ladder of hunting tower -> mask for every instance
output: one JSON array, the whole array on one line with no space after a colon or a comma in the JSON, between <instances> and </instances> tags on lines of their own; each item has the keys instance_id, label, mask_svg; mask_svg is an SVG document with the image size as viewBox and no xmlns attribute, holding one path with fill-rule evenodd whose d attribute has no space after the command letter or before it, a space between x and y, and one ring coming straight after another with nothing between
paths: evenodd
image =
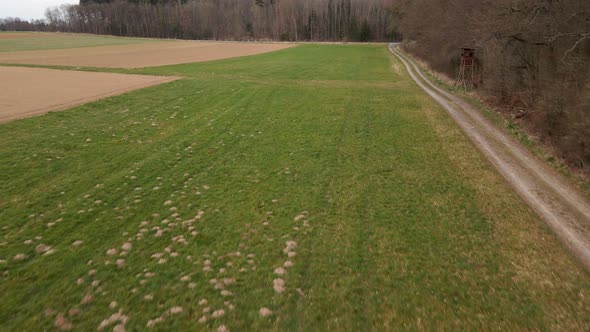
<instances>
[{"instance_id":1,"label":"ladder of hunting tower","mask_svg":"<svg viewBox=\"0 0 590 332\"><path fill-rule=\"evenodd\" d=\"M462 48L462 52L461 54L459 74L455 85L460 85L465 88L474 86L474 78L475 56L475 49L471 48Z\"/></svg>"}]
</instances>

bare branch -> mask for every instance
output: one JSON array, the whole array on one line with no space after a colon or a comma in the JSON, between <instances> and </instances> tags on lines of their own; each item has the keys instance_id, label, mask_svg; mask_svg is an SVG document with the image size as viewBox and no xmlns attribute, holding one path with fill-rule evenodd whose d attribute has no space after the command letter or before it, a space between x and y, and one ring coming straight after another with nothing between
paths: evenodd
<instances>
[{"instance_id":1,"label":"bare branch","mask_svg":"<svg viewBox=\"0 0 590 332\"><path fill-rule=\"evenodd\" d=\"M565 60L569 54L575 50L581 43L588 39L590 39L590 32L589 34L581 35L571 48L566 51L561 59L562 62L565 62Z\"/></svg>"}]
</instances>

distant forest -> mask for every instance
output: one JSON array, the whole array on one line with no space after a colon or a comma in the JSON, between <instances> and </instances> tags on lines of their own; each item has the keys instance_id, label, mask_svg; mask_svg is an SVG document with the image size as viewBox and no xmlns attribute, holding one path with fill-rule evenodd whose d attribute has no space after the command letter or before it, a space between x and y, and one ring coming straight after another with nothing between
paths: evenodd
<instances>
[{"instance_id":1,"label":"distant forest","mask_svg":"<svg viewBox=\"0 0 590 332\"><path fill-rule=\"evenodd\" d=\"M81 32L125 36L192 39L301 41L390 41L403 40L403 48L421 59L433 69L452 78L457 77L460 47L476 48L477 61L476 82L478 97L524 127L532 134L570 164L590 174L590 0L93 0L82 0L81 4L48 9L46 21L29 22L16 19L0 19L0 30L27 30Z\"/></svg>"},{"instance_id":2,"label":"distant forest","mask_svg":"<svg viewBox=\"0 0 590 332\"><path fill-rule=\"evenodd\" d=\"M134 0L81 0L80 5L66 6L49 9L46 14L48 25L55 30L124 36L184 39L244 40L310 41L388 41L396 38L391 9L392 0L182 0L178 1L164 0L150 0L146 1Z\"/></svg>"}]
</instances>

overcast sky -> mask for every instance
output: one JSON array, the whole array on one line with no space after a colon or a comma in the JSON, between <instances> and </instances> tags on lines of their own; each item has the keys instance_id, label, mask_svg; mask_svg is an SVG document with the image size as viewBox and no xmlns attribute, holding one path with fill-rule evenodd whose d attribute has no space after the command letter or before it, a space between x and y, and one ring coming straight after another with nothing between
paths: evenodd
<instances>
[{"instance_id":1,"label":"overcast sky","mask_svg":"<svg viewBox=\"0 0 590 332\"><path fill-rule=\"evenodd\" d=\"M64 4L77 4L80 0L0 0L0 18L9 17L19 17L25 19L40 19L44 18L45 9L48 7L52 7Z\"/></svg>"}]
</instances>

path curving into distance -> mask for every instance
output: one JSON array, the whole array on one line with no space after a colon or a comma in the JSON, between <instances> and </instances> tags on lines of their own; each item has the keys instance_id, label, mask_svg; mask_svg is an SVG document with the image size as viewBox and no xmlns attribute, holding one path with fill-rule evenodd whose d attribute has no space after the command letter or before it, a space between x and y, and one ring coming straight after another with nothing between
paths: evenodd
<instances>
[{"instance_id":1,"label":"path curving into distance","mask_svg":"<svg viewBox=\"0 0 590 332\"><path fill-rule=\"evenodd\" d=\"M498 128L476 110L463 100L445 91L434 84L423 74L415 63L397 50L397 44L390 44L389 49L404 65L412 78L424 91L443 107L473 143L504 177L514 189L527 203L546 223L561 241L578 259L589 272L590 270L590 203L569 181L539 160L511 136Z\"/></svg>"}]
</instances>

